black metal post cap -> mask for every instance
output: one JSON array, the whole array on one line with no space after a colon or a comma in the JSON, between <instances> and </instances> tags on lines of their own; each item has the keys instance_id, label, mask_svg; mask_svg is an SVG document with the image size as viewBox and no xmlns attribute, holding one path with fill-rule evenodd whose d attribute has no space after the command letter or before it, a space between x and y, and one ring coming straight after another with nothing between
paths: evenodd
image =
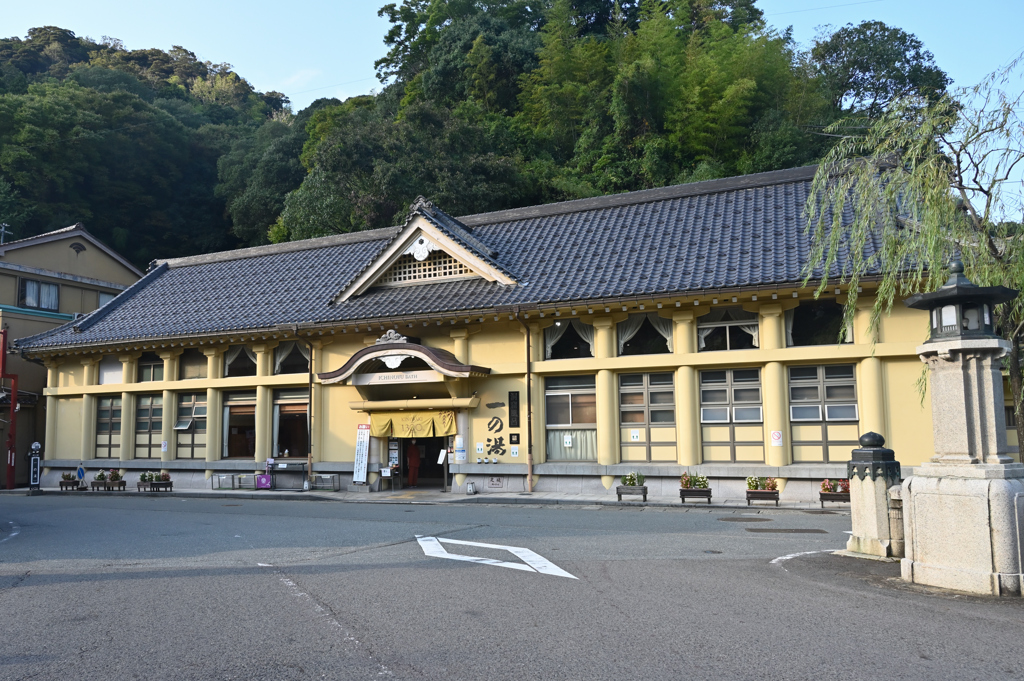
<instances>
[{"instance_id":1,"label":"black metal post cap","mask_svg":"<svg viewBox=\"0 0 1024 681\"><path fill-rule=\"evenodd\" d=\"M949 268L950 273L955 274L962 274L964 271L964 266L962 262L959 257L955 257L950 261Z\"/></svg>"},{"instance_id":2,"label":"black metal post cap","mask_svg":"<svg viewBox=\"0 0 1024 681\"><path fill-rule=\"evenodd\" d=\"M859 437L859 443L862 448L870 448L883 447L885 443L884 437L880 434L873 432L868 432Z\"/></svg>"}]
</instances>

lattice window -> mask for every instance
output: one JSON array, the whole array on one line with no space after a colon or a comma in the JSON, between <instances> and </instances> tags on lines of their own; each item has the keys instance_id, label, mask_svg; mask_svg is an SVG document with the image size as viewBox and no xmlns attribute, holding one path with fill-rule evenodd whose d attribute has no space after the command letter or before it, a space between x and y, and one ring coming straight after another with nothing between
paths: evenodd
<instances>
[{"instance_id":1,"label":"lattice window","mask_svg":"<svg viewBox=\"0 0 1024 681\"><path fill-rule=\"evenodd\" d=\"M437 250L432 252L424 261L417 261L412 254L402 255L378 281L378 285L391 285L422 282L443 279L471 276L475 274L471 269L445 252Z\"/></svg>"}]
</instances>

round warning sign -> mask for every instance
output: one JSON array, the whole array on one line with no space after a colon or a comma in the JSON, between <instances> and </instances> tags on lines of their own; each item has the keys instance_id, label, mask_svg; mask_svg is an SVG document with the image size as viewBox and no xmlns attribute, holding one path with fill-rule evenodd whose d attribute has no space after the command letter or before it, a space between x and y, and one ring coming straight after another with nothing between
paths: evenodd
<instances>
[{"instance_id":1,"label":"round warning sign","mask_svg":"<svg viewBox=\"0 0 1024 681\"><path fill-rule=\"evenodd\" d=\"M782 447L782 431L771 431L771 445L777 447Z\"/></svg>"}]
</instances>

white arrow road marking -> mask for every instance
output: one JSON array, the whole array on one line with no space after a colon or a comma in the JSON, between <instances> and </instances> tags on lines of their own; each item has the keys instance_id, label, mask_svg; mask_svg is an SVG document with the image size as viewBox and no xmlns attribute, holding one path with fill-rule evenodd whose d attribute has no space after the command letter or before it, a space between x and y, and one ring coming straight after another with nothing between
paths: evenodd
<instances>
[{"instance_id":1,"label":"white arrow road marking","mask_svg":"<svg viewBox=\"0 0 1024 681\"><path fill-rule=\"evenodd\" d=\"M563 570L538 554L526 548L449 539L416 535L419 545L427 556L502 567L530 572L534 572L576 579L576 577ZM496 559L449 553L440 543L452 544L502 550L507 551L524 561L523 563L500 561Z\"/></svg>"}]
</instances>

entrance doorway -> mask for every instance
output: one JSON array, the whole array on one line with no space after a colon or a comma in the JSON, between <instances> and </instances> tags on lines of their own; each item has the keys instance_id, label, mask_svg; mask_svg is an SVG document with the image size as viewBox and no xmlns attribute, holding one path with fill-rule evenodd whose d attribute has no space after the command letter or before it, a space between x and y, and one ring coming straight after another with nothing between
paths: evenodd
<instances>
[{"instance_id":1,"label":"entrance doorway","mask_svg":"<svg viewBox=\"0 0 1024 681\"><path fill-rule=\"evenodd\" d=\"M398 447L403 487L408 484L408 478L407 457L409 448L414 442L420 453L419 479L417 485L418 489L445 489L445 465L437 463L441 450L448 446L448 437L422 437L420 438L397 438Z\"/></svg>"}]
</instances>

